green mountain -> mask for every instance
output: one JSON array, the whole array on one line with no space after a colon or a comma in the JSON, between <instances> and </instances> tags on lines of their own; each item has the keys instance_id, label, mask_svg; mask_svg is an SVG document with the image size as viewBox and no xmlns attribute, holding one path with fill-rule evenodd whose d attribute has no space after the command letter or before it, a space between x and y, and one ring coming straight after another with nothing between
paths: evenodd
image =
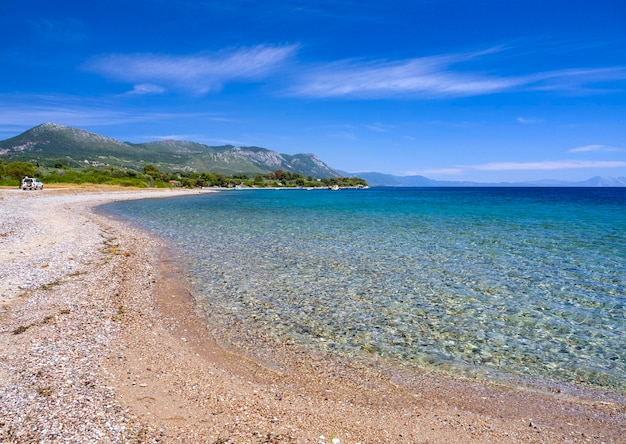
<instances>
[{"instance_id":1,"label":"green mountain","mask_svg":"<svg viewBox=\"0 0 626 444\"><path fill-rule=\"evenodd\" d=\"M98 167L111 166L141 170L145 164L153 164L162 171L189 171L221 173L229 175L241 173L252 174L262 174L279 170L287 171L320 178L341 176L339 172L327 165L313 154L299 154L293 155L281 154L261 147L212 146L186 141L168 140L139 144L125 142L75 128L68 127L46 122L12 138L0 141L0 156L5 162L18 161L27 161L51 166L57 163L76 168L81 167Z\"/></svg>"}]
</instances>

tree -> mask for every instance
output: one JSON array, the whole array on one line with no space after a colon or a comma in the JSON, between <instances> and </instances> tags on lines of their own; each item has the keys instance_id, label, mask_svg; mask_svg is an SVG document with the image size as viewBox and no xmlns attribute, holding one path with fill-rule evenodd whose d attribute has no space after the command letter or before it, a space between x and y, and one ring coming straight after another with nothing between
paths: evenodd
<instances>
[{"instance_id":1,"label":"tree","mask_svg":"<svg viewBox=\"0 0 626 444\"><path fill-rule=\"evenodd\" d=\"M143 168L144 174L149 175L153 177L159 177L161 173L155 165L151 164L145 164Z\"/></svg>"},{"instance_id":2,"label":"tree","mask_svg":"<svg viewBox=\"0 0 626 444\"><path fill-rule=\"evenodd\" d=\"M222 187L226 186L228 184L228 180L226 176L223 174L216 174L216 180L214 185L216 185Z\"/></svg>"},{"instance_id":3,"label":"tree","mask_svg":"<svg viewBox=\"0 0 626 444\"><path fill-rule=\"evenodd\" d=\"M257 174L254 179L254 185L261 186L264 184L265 177L262 175L261 174Z\"/></svg>"},{"instance_id":4,"label":"tree","mask_svg":"<svg viewBox=\"0 0 626 444\"><path fill-rule=\"evenodd\" d=\"M25 176L35 176L35 168L33 164L26 162L13 162L6 165L5 170L5 174L9 177L14 179L21 180Z\"/></svg>"}]
</instances>

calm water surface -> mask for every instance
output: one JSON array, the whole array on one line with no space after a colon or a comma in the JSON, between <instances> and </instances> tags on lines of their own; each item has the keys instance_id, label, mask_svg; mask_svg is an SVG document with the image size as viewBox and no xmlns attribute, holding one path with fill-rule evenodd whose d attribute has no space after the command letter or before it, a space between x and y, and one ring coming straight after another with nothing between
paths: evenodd
<instances>
[{"instance_id":1,"label":"calm water surface","mask_svg":"<svg viewBox=\"0 0 626 444\"><path fill-rule=\"evenodd\" d=\"M315 350L330 351L348 359L380 357L407 365L429 366L499 378L512 377L595 385L625 391L626 387L626 189L516 188L413 189L409 188L374 188L367 190L264 190L234 191L178 198L113 203L103 207L104 211L156 233L176 246L192 278L195 296L213 326L236 342L253 344L259 337L271 344L296 344Z\"/></svg>"}]
</instances>

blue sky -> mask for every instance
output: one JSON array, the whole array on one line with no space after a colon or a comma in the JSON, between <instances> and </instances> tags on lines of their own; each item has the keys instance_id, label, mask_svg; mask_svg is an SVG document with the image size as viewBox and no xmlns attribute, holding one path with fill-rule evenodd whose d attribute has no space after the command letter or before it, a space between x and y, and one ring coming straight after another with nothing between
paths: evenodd
<instances>
[{"instance_id":1,"label":"blue sky","mask_svg":"<svg viewBox=\"0 0 626 444\"><path fill-rule=\"evenodd\" d=\"M567 1L543 0L422 0L405 1L301 0L268 1L246 0L133 0L49 1L24 0L3 5L0 26L0 139L7 139L45 121L74 126L125 141L142 142L169 138L189 140L212 145L256 145L289 154L312 152L333 167L351 172L374 171L400 175L420 174L438 180L515 181L544 179L581 180L594 176L626 176L626 3L622 0Z\"/></svg>"}]
</instances>

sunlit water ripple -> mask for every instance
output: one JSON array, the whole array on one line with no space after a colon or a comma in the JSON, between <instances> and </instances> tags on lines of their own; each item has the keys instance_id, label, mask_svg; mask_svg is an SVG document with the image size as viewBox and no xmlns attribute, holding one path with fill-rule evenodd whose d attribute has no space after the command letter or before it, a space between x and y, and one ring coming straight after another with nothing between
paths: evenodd
<instances>
[{"instance_id":1,"label":"sunlit water ripple","mask_svg":"<svg viewBox=\"0 0 626 444\"><path fill-rule=\"evenodd\" d=\"M626 359L624 355L626 304L626 189L574 189L564 188L380 189L338 191L274 190L235 191L180 198L113 203L102 207L106 212L159 234L177 247L192 277L197 301L217 330L226 331L242 340L258 338L277 343L295 343L358 360L374 355L396 360L406 365L435 366L461 371L469 369L485 375L508 375L596 385L626 391Z\"/></svg>"}]
</instances>

